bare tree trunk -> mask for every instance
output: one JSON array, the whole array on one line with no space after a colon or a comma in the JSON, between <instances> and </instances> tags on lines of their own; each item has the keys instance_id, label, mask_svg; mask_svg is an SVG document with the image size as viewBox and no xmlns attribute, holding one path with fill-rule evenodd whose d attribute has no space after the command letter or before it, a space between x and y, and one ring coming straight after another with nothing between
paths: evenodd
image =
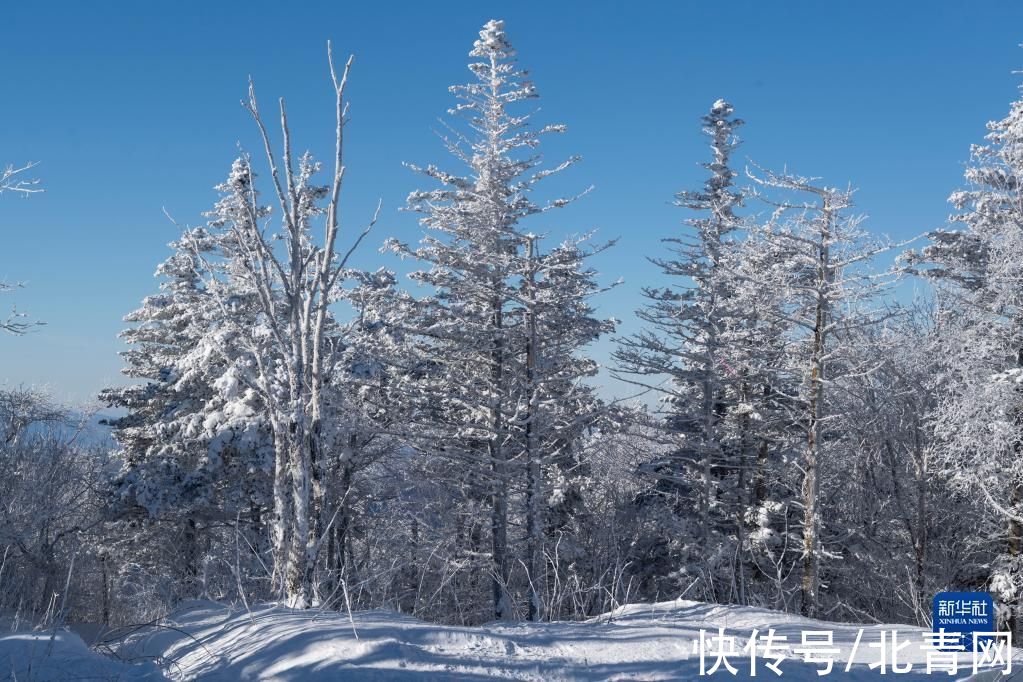
<instances>
[{"instance_id":1,"label":"bare tree trunk","mask_svg":"<svg viewBox=\"0 0 1023 682\"><path fill-rule=\"evenodd\" d=\"M292 504L294 512L292 541L289 546L285 576L286 599L292 608L309 608L312 604L312 572L313 566L309 556L310 520L310 457L304 439L293 439L289 453L292 485ZM300 428L296 423L296 431Z\"/></svg>"},{"instance_id":2,"label":"bare tree trunk","mask_svg":"<svg viewBox=\"0 0 1023 682\"><path fill-rule=\"evenodd\" d=\"M914 541L915 569L919 604L927 603L927 595L925 582L926 578L925 568L927 555L928 537L927 474L928 467L927 454L921 443L921 431L917 416L914 420L914 470L916 481L917 495L916 529Z\"/></svg>"},{"instance_id":3,"label":"bare tree trunk","mask_svg":"<svg viewBox=\"0 0 1023 682\"><path fill-rule=\"evenodd\" d=\"M493 464L494 486L491 524L492 538L493 570L492 585L495 617L500 620L510 619L511 615L507 586L509 574L507 524L506 463L501 444L491 441L490 452Z\"/></svg>"},{"instance_id":4,"label":"bare tree trunk","mask_svg":"<svg viewBox=\"0 0 1023 682\"><path fill-rule=\"evenodd\" d=\"M307 436L310 467L311 498L310 503L310 522L307 545L309 578L313 586L314 598L318 596L316 592L317 585L313 581L320 545L330 519L330 512L326 498L325 480L326 476L324 454L321 450L321 427L320 410L316 409L312 418Z\"/></svg>"},{"instance_id":5,"label":"bare tree trunk","mask_svg":"<svg viewBox=\"0 0 1023 682\"><path fill-rule=\"evenodd\" d=\"M504 432L503 405L504 362L503 331L503 311L501 298L497 296L493 299L492 316L494 337L492 355L492 379L493 403L491 413L492 425L492 435L488 442L489 455L492 463L493 481L491 526L492 536L492 555L493 567L492 586L495 617L499 620L506 620L511 618L511 606L507 588L509 575L508 540L507 456L503 447ZM501 283L495 282L495 291L500 291Z\"/></svg>"},{"instance_id":6,"label":"bare tree trunk","mask_svg":"<svg viewBox=\"0 0 1023 682\"><path fill-rule=\"evenodd\" d=\"M286 459L290 482L290 540L286 547L284 577L284 595L289 608L309 608L312 603L311 563L309 559L308 548L310 529L311 457L306 429L305 398L303 387L303 372L301 335L296 333L292 343L289 382L290 386L289 415L284 443L286 448ZM302 328L297 320L299 307L294 299L291 306L292 323L295 329Z\"/></svg>"},{"instance_id":7,"label":"bare tree trunk","mask_svg":"<svg viewBox=\"0 0 1023 682\"><path fill-rule=\"evenodd\" d=\"M181 550L184 563L184 575L188 598L194 598L200 595L195 592L199 574L199 552L196 522L194 518L187 518L182 534L182 543Z\"/></svg>"},{"instance_id":8,"label":"bare tree trunk","mask_svg":"<svg viewBox=\"0 0 1023 682\"><path fill-rule=\"evenodd\" d=\"M709 320L706 343L707 359L704 382L702 381L704 430L703 438L704 448L702 463L703 472L702 491L700 504L701 548L703 553L704 575L708 592L707 597L709 601L717 601L715 582L712 578L711 558L715 553L710 546L711 538L711 525L710 512L715 491L713 466L715 456L724 454L717 432L717 415L715 411L718 387L717 376L717 321L712 316ZM708 252L712 263L711 274L716 276L719 259L718 241L720 237L720 225L714 241L708 242ZM710 306L712 310L716 307L716 294L712 291L710 299Z\"/></svg>"},{"instance_id":9,"label":"bare tree trunk","mask_svg":"<svg viewBox=\"0 0 1023 682\"><path fill-rule=\"evenodd\" d=\"M542 573L542 550L543 534L540 503L542 496L542 471L537 439L537 403L538 399L536 365L538 348L535 289L535 270L531 267L527 281L529 291L527 317L528 334L526 356L527 381L528 385L526 431L527 488L526 494L528 557L528 579L530 595L528 607L528 616L530 621L539 621L542 616L542 603L540 591L540 584ZM535 239L529 238L527 246L529 259L535 262Z\"/></svg>"},{"instance_id":10,"label":"bare tree trunk","mask_svg":"<svg viewBox=\"0 0 1023 682\"><path fill-rule=\"evenodd\" d=\"M801 606L803 615L813 618L817 615L820 560L820 483L819 478L820 454L821 417L824 395L824 363L826 327L829 321L827 291L831 280L829 254L829 243L831 231L832 211L826 198L822 211L817 280L818 289L811 351L807 421L807 443L803 463L804 476L801 489L803 509L802 530L802 553Z\"/></svg>"},{"instance_id":11,"label":"bare tree trunk","mask_svg":"<svg viewBox=\"0 0 1023 682\"><path fill-rule=\"evenodd\" d=\"M702 482L699 507L701 548L704 560L705 571L709 571L707 560L710 555L709 538L709 519L712 490L712 444L714 436L713 389L710 381L706 379L703 383L704 450L701 464L702 468Z\"/></svg>"},{"instance_id":12,"label":"bare tree trunk","mask_svg":"<svg viewBox=\"0 0 1023 682\"><path fill-rule=\"evenodd\" d=\"M332 513L337 515L328 533L327 561L330 578L327 588L327 593L334 593L341 580L348 580L349 562L349 536L352 520L350 496L353 476L352 463L353 455L347 457L341 464L339 491L342 496L336 502L337 507ZM351 434L348 443L348 451L354 453L356 445L356 435ZM413 517L413 523L417 522ZM415 528L412 535L415 536Z\"/></svg>"},{"instance_id":13,"label":"bare tree trunk","mask_svg":"<svg viewBox=\"0 0 1023 682\"><path fill-rule=\"evenodd\" d=\"M289 489L289 473L287 457L288 452L283 433L284 425L274 424L275 460L273 482L273 522L271 528L271 538L273 549L273 591L280 594L284 592L284 569L291 539L291 507Z\"/></svg>"},{"instance_id":14,"label":"bare tree trunk","mask_svg":"<svg viewBox=\"0 0 1023 682\"><path fill-rule=\"evenodd\" d=\"M102 582L102 626L108 626L110 621L110 584L106 553L100 555L101 574Z\"/></svg>"},{"instance_id":15,"label":"bare tree trunk","mask_svg":"<svg viewBox=\"0 0 1023 682\"><path fill-rule=\"evenodd\" d=\"M738 602L743 605L747 604L745 567L746 535L746 519L750 496L747 490L747 470L752 459L750 452L752 441L750 434L750 416L744 412L741 418L740 448L737 477L737 497L735 514L736 534L738 549L737 571L738 575ZM741 385L741 400L743 404L748 404L751 398L749 381L744 379Z\"/></svg>"},{"instance_id":16,"label":"bare tree trunk","mask_svg":"<svg viewBox=\"0 0 1023 682\"><path fill-rule=\"evenodd\" d=\"M819 378L821 369L817 350L819 341L815 338L815 354L811 376L811 388L808 412L808 441L803 460L803 479L801 489L802 507L802 557L801 608L804 616L815 617L817 610L817 594L819 562L819 480L818 476L819 454L819 425L818 412L820 396Z\"/></svg>"}]
</instances>

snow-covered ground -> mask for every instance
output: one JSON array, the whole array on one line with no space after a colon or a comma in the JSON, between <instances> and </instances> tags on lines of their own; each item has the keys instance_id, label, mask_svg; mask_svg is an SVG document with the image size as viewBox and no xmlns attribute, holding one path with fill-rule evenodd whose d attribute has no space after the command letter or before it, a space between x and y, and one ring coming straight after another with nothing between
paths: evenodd
<instances>
[{"instance_id":1,"label":"snow-covered ground","mask_svg":"<svg viewBox=\"0 0 1023 682\"><path fill-rule=\"evenodd\" d=\"M824 679L883 680L894 673L889 649L886 675L868 665L879 661L882 630L890 645L891 631L897 631L898 665L912 664L912 671L897 675L902 680L932 679L926 674L927 650L923 645L923 629L910 626L864 626L822 622L760 609L681 601L627 606L586 623L510 624L476 628L432 625L407 616L381 611L355 613L351 621L345 613L291 610L266 604L247 612L210 602L187 603L158 627L133 637L117 651L122 660L162 662L162 675L151 662L131 665L92 653L74 634L16 634L0 638L0 680L159 680L165 676L172 680L419 680L692 680L702 678L698 642L703 637L733 636L737 655L727 657L735 675L722 664L709 679L778 679L802 682L819 679L825 665L805 662L802 655L790 650L779 664L780 677L765 665L776 658L764 656L762 639L754 677L746 644L755 628L762 636L773 628L776 637L785 636L790 649L799 649L803 631L831 631L834 643L833 668ZM971 654L963 654L957 673L934 672L939 680L966 679L972 674ZM708 652L703 665L708 670L718 659ZM1016 666L1023 672L1023 652L1017 652ZM981 679L1001 679L989 671Z\"/></svg>"},{"instance_id":2,"label":"snow-covered ground","mask_svg":"<svg viewBox=\"0 0 1023 682\"><path fill-rule=\"evenodd\" d=\"M21 682L59 682L75 680L130 681L134 682L166 680L159 668L153 662L130 663L119 661L90 650L79 636L67 631L59 630L46 632L24 632L0 636L0 679Z\"/></svg>"}]
</instances>

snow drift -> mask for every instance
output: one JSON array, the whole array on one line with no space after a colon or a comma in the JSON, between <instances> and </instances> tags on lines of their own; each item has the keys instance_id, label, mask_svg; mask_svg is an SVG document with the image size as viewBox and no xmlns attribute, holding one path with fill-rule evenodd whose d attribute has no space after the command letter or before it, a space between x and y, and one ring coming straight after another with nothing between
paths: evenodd
<instances>
[{"instance_id":1,"label":"snow drift","mask_svg":"<svg viewBox=\"0 0 1023 682\"><path fill-rule=\"evenodd\" d=\"M625 607L587 622L493 624L481 628L433 625L408 616L384 611L359 612L353 615L261 605L247 611L211 602L189 602L157 626L122 643L116 652L122 660L163 661L163 675L172 680L397 680L430 679L471 680L701 680L696 644L701 633L735 635L738 655L728 657L736 675L722 667L707 679L750 679L817 680L823 664L807 663L794 653L780 663L781 677L764 667L766 658L758 657L756 675L751 675L751 659L742 650L754 629L787 637L790 648L799 647L803 630L832 631L835 650L833 668L826 679L863 680L886 679L869 663L878 661L881 633L895 631L907 646L899 652L899 664L913 663L913 671L898 676L904 680L928 679L922 629L914 626L869 626L823 622L761 609L678 601ZM66 680L75 679L150 680L163 679L153 664L131 665L89 651L76 635L60 632L52 640L49 634L17 634L0 639L0 675L20 680ZM973 671L967 654L958 673L934 672L941 680L968 679ZM1000 679L989 672L976 679Z\"/></svg>"},{"instance_id":2,"label":"snow drift","mask_svg":"<svg viewBox=\"0 0 1023 682\"><path fill-rule=\"evenodd\" d=\"M132 664L99 654L91 650L77 634L62 630L47 632L30 632L16 633L0 637L0 679L22 682L53 682L77 680L111 680L139 682L155 682L167 679L153 662Z\"/></svg>"}]
</instances>

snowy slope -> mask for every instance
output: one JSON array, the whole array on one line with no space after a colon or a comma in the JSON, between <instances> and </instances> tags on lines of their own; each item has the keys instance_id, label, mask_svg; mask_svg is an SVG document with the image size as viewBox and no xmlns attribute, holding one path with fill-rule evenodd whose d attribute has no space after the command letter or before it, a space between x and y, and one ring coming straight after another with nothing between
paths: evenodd
<instances>
[{"instance_id":1,"label":"snowy slope","mask_svg":"<svg viewBox=\"0 0 1023 682\"><path fill-rule=\"evenodd\" d=\"M22 682L61 682L75 680L119 681L128 682L158 682L166 679L159 669L152 663L129 664L92 652L78 635L66 631L46 632L16 633L0 637L0 680L16 680Z\"/></svg>"},{"instance_id":2,"label":"snowy slope","mask_svg":"<svg viewBox=\"0 0 1023 682\"><path fill-rule=\"evenodd\" d=\"M745 653L728 659L737 672L734 676L722 668L710 677L701 678L699 657L693 650L702 629L715 635L720 627L735 638L740 653L753 629L787 636L789 645L799 647L802 630L833 630L836 649L834 668L824 679L881 680L888 678L867 666L880 658L876 646L883 632L897 631L899 640L911 643L900 651L899 663L913 662L913 672L897 675L900 680L927 680L921 629L910 626L863 626L822 622L760 609L679 601L626 607L586 623L512 624L475 628L432 625L407 616L381 611L355 613L351 622L345 613L291 610L271 605L256 606L250 613L211 602L192 602L183 606L159 627L133 637L117 651L123 661L163 661L162 674L152 662L132 665L90 651L78 636L68 632L11 634L0 638L0 680L115 680L136 681L181 680L485 680L680 680L777 679L801 682L820 679L819 665L806 663L793 654L780 664L781 677L764 667L765 659L758 656L756 677L750 676L750 659ZM938 680L967 679L972 673L968 656L958 674L934 673ZM1016 669L1023 670L1023 652L1017 651ZM1003 678L984 672L976 681Z\"/></svg>"},{"instance_id":3,"label":"snowy slope","mask_svg":"<svg viewBox=\"0 0 1023 682\"><path fill-rule=\"evenodd\" d=\"M163 629L137 639L121 653L126 657L160 656L172 662L165 671L171 679L370 680L454 679L461 680L700 680L699 658L692 650L702 628L716 633L719 627L736 636L740 650L754 628L788 636L790 645L799 646L802 630L832 630L838 650L834 669L825 679L884 680L879 671L866 666L879 658L878 650L867 645L879 642L881 630L897 630L900 641L910 641L910 646L900 652L899 662L914 662L914 671L897 676L904 680L931 679L923 672L926 656L922 646L921 629L909 626L861 626L820 622L766 610L681 601L627 607L587 623L515 624L474 628L431 625L407 616L381 611L355 613L352 623L344 613L296 611L268 605L256 607L250 613L207 602L192 602L167 620L175 629ZM759 661L756 679L817 680L819 666L790 658L781 663L782 676L778 678ZM751 679L749 657L729 658L738 673L735 677L722 669L708 679ZM946 680L969 677L968 667L952 677L942 671L935 677ZM860 627L864 631L852 664L846 669Z\"/></svg>"}]
</instances>

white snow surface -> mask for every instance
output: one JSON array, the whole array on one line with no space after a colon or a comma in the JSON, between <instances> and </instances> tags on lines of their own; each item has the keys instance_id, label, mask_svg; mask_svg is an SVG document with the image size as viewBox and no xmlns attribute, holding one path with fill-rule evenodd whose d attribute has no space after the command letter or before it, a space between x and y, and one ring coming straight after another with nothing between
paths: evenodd
<instances>
[{"instance_id":1,"label":"white snow surface","mask_svg":"<svg viewBox=\"0 0 1023 682\"><path fill-rule=\"evenodd\" d=\"M61 682L75 680L154 682L166 680L159 668L152 662L132 664L99 654L91 650L77 634L64 630L42 632L21 632L0 636L0 679L22 682Z\"/></svg>"},{"instance_id":2,"label":"white snow surface","mask_svg":"<svg viewBox=\"0 0 1023 682\"><path fill-rule=\"evenodd\" d=\"M911 642L899 655L899 663L913 662L913 671L895 677L904 680L1008 679L989 671L971 679L969 653L956 676L939 671L928 677L921 628L905 625L860 625L823 622L757 608L715 605L681 600L644 605L631 605L586 622L492 624L482 627L439 626L388 611L345 613L311 610L293 610L274 605L259 605L248 611L202 600L184 604L159 627L131 638L117 653L124 660L163 660L163 674L170 680L590 680L624 680L775 679L802 682L820 679L883 680L894 674L867 667L879 659L880 632L897 630L899 641ZM129 665L90 651L76 635L59 631L51 646L49 634L31 633L0 637L0 679L35 680L163 680L153 664ZM792 651L780 665L781 677L764 667L765 659L758 656L756 675L751 677L748 654L728 657L737 675L723 669L701 678L699 656L693 649L702 629L716 636L720 627L735 638L740 653L753 629L787 636L789 647L799 647L802 630L833 630L836 653L832 672L819 677L820 664L805 663ZM1015 650L1014 673L1023 669L1023 652ZM860 628L863 633L851 666L846 670Z\"/></svg>"}]
</instances>

